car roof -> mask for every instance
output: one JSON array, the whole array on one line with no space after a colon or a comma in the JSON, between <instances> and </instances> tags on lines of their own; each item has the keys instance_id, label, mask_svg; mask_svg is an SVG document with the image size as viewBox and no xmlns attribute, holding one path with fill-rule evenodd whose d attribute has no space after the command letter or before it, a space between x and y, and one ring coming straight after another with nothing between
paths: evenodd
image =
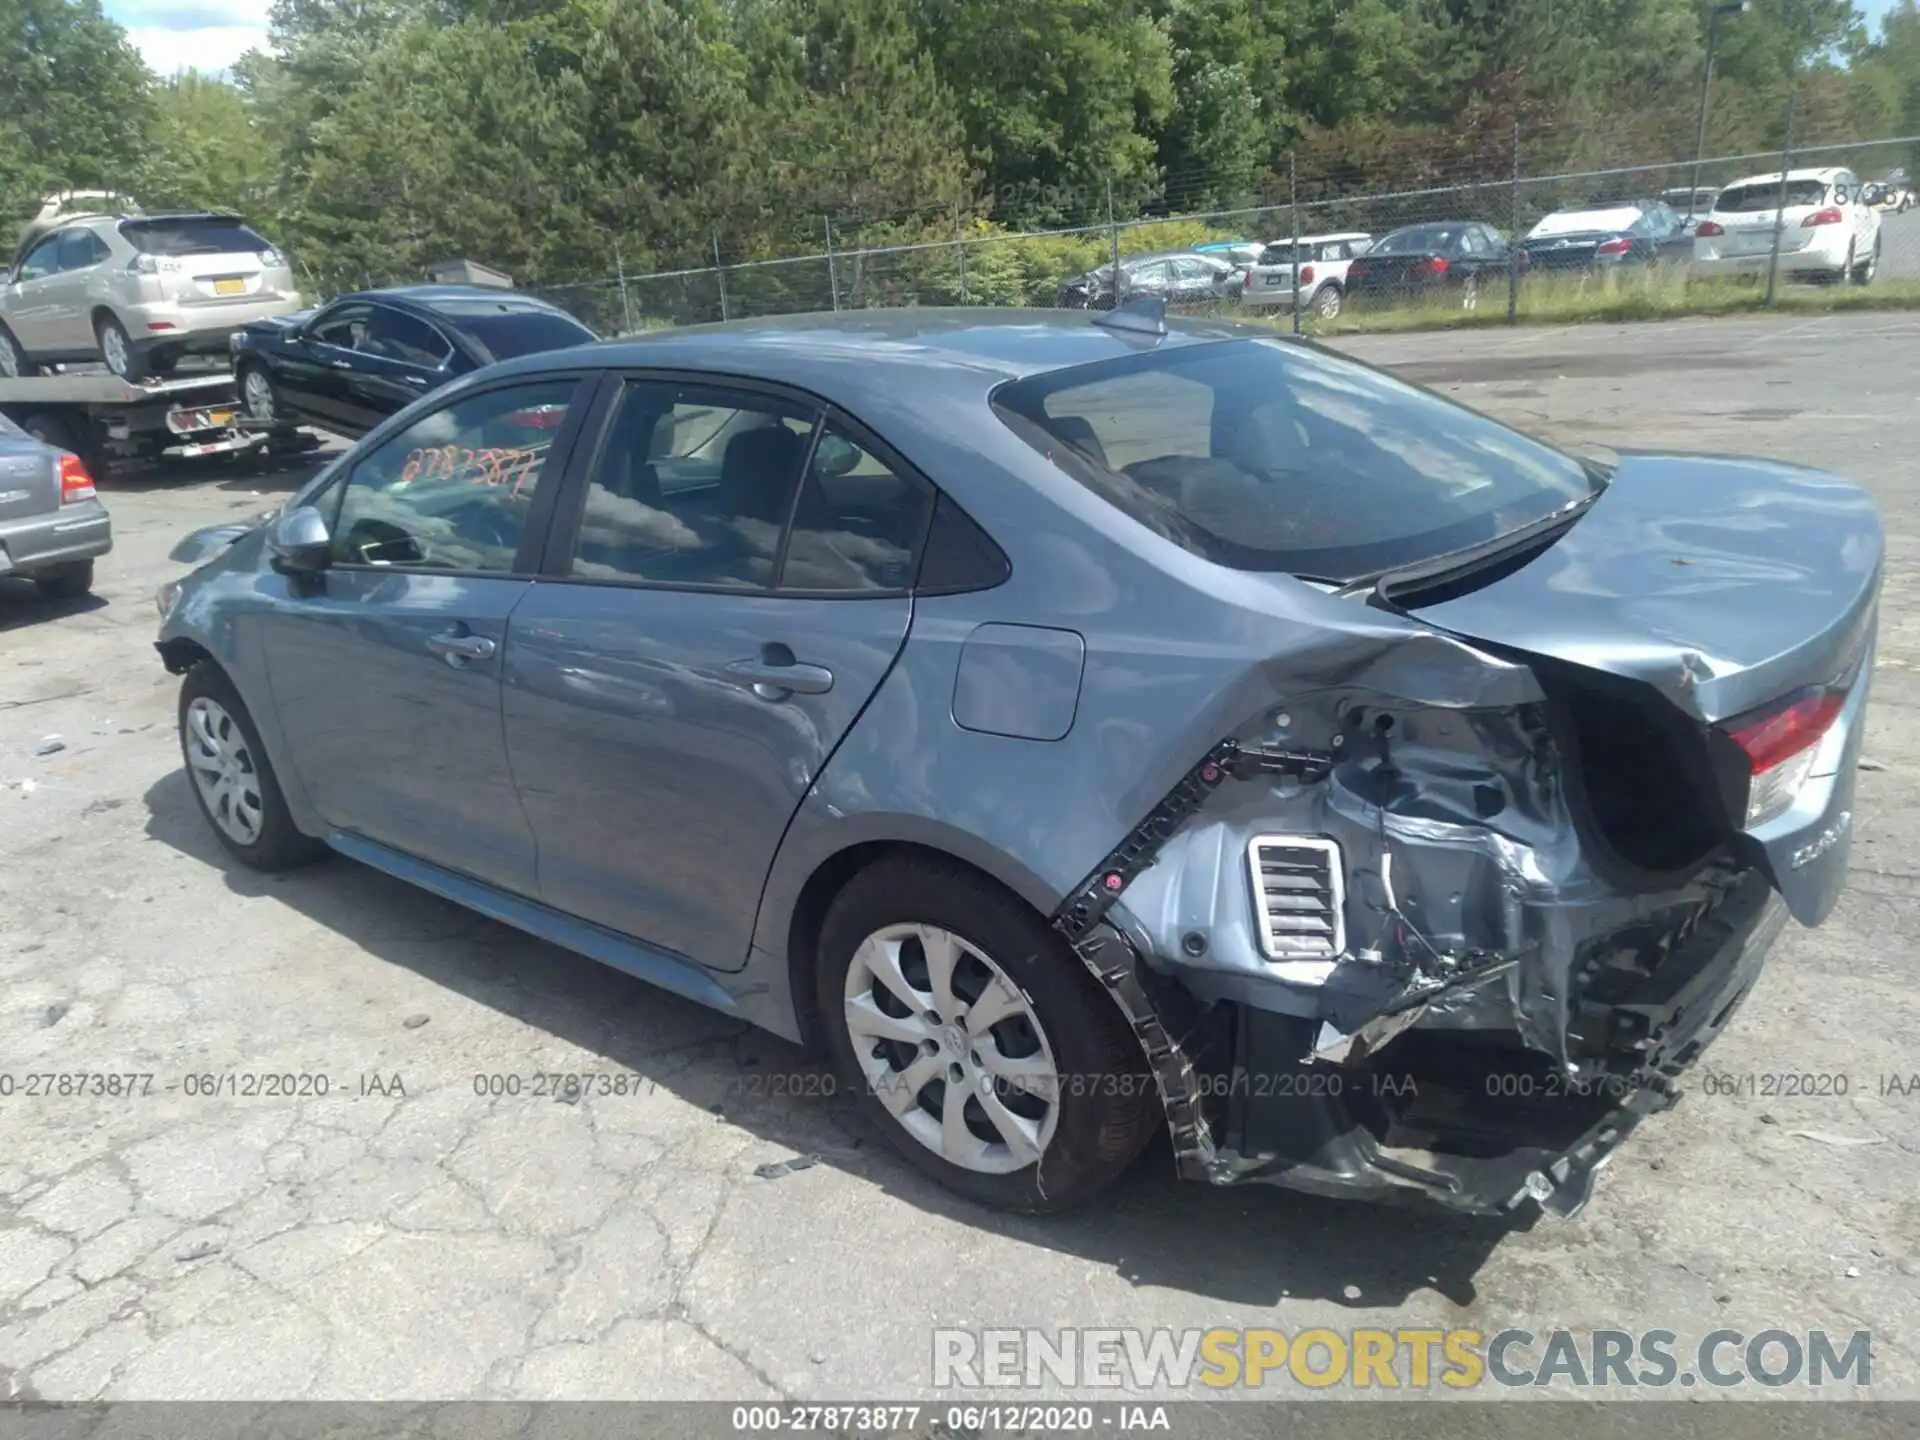
<instances>
[{"instance_id":1,"label":"car roof","mask_svg":"<svg viewBox=\"0 0 1920 1440\"><path fill-rule=\"evenodd\" d=\"M516 311L565 314L564 310L541 298L524 292L478 285L423 283L368 290L338 296L334 303L353 301L389 303L407 309L443 314L447 302L490 302L498 304L502 311Z\"/></svg>"},{"instance_id":2,"label":"car roof","mask_svg":"<svg viewBox=\"0 0 1920 1440\"><path fill-rule=\"evenodd\" d=\"M1002 382L1099 361L1228 340L1258 338L1292 343L1271 327L1167 316L1165 336L1146 336L1100 323L1100 315L1082 311L977 307L905 307L778 316L679 328L521 357L503 363L491 373L537 372L577 365L584 356L604 367L681 369L788 385L810 392L859 416L913 404L915 397L940 393L981 398Z\"/></svg>"}]
</instances>

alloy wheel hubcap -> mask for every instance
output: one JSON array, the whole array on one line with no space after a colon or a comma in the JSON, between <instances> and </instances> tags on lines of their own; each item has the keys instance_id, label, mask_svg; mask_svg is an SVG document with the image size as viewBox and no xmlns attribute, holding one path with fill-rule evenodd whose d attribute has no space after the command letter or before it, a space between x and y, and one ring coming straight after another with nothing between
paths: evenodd
<instances>
[{"instance_id":1,"label":"alloy wheel hubcap","mask_svg":"<svg viewBox=\"0 0 1920 1440\"><path fill-rule=\"evenodd\" d=\"M101 344L103 357L110 371L123 376L128 368L128 352L126 338L116 326L108 325L102 327Z\"/></svg>"},{"instance_id":2,"label":"alloy wheel hubcap","mask_svg":"<svg viewBox=\"0 0 1920 1440\"><path fill-rule=\"evenodd\" d=\"M208 815L225 834L241 845L252 845L260 836L264 819L260 779L244 735L232 716L217 701L201 696L190 703L187 716L187 746L189 770Z\"/></svg>"},{"instance_id":3,"label":"alloy wheel hubcap","mask_svg":"<svg viewBox=\"0 0 1920 1440\"><path fill-rule=\"evenodd\" d=\"M19 378L21 368L19 355L11 338L0 334L0 374L12 378Z\"/></svg>"},{"instance_id":4,"label":"alloy wheel hubcap","mask_svg":"<svg viewBox=\"0 0 1920 1440\"><path fill-rule=\"evenodd\" d=\"M983 950L950 931L929 925L899 924L877 930L858 946L847 972L843 1014L856 1057L870 1090L915 1140L957 1167L983 1174L1010 1174L1038 1161L1057 1125L1062 1086L1050 1043L1029 998Z\"/></svg>"},{"instance_id":5,"label":"alloy wheel hubcap","mask_svg":"<svg viewBox=\"0 0 1920 1440\"><path fill-rule=\"evenodd\" d=\"M272 389L265 375L257 370L248 370L244 384L244 391L248 412L258 419L269 420L273 418L274 410Z\"/></svg>"}]
</instances>

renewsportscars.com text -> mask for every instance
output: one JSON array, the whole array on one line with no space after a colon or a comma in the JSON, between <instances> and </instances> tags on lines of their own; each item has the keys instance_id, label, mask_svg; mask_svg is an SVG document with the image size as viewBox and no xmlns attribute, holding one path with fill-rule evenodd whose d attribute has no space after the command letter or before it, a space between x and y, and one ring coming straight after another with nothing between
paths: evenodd
<instances>
[{"instance_id":1,"label":"renewsportscars.com text","mask_svg":"<svg viewBox=\"0 0 1920 1440\"><path fill-rule=\"evenodd\" d=\"M1308 1388L1469 1390L1491 1386L1569 1389L1871 1386L1873 1340L1869 1331L1715 1330L1690 1340L1666 1330L1522 1330L1311 1328L1291 1333L1261 1328L1168 1329L1068 1328L1055 1330L1020 1329L936 1330L933 1335L931 1383L940 1389L1034 1389L1044 1386L1132 1391Z\"/></svg>"}]
</instances>

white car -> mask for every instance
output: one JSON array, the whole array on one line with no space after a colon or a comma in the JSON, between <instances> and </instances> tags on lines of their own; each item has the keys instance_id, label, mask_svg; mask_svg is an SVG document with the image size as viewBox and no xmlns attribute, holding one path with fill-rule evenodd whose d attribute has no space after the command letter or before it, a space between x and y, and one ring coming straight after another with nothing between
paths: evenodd
<instances>
[{"instance_id":1,"label":"white car","mask_svg":"<svg viewBox=\"0 0 1920 1440\"><path fill-rule=\"evenodd\" d=\"M1776 222L1780 218L1779 271L1782 276L1867 284L1875 277L1881 251L1881 217L1876 205L1882 187L1864 185L1852 171L1843 168L1796 169L1745 178L1725 187L1695 232L1691 273L1703 277L1764 275L1769 268ZM1784 179L1785 204L1780 205Z\"/></svg>"},{"instance_id":2,"label":"white car","mask_svg":"<svg viewBox=\"0 0 1920 1440\"><path fill-rule=\"evenodd\" d=\"M1330 320L1340 314L1351 260L1370 249L1373 237L1365 232L1340 232L1300 237L1297 258L1291 239L1267 245L1258 262L1244 270L1242 304L1254 308L1293 307L1296 258L1302 311Z\"/></svg>"}]
</instances>

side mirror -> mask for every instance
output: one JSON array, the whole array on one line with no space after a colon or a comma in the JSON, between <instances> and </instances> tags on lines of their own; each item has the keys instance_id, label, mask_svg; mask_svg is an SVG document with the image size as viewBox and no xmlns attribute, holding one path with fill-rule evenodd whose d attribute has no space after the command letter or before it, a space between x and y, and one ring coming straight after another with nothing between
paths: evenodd
<instances>
[{"instance_id":1,"label":"side mirror","mask_svg":"<svg viewBox=\"0 0 1920 1440\"><path fill-rule=\"evenodd\" d=\"M830 478L847 474L859 464L860 451L853 443L837 435L823 435L817 445L815 456L815 470L820 476Z\"/></svg>"},{"instance_id":2,"label":"side mirror","mask_svg":"<svg viewBox=\"0 0 1920 1440\"><path fill-rule=\"evenodd\" d=\"M331 552L331 539L326 521L318 510L309 505L282 511L270 524L266 539L273 567L283 573L305 575L316 573L327 567Z\"/></svg>"}]
</instances>

